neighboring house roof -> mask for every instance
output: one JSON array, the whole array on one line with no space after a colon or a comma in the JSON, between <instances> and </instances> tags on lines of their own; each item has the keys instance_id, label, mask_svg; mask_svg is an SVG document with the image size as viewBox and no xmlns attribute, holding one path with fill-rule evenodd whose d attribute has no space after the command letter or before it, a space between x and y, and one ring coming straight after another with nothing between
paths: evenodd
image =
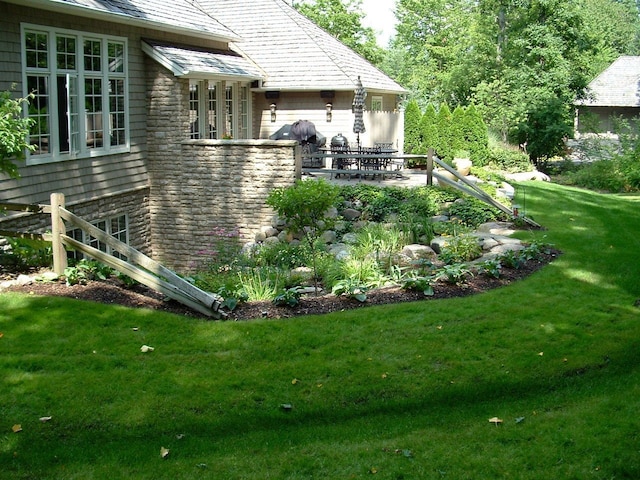
<instances>
[{"instance_id":1,"label":"neighboring house roof","mask_svg":"<svg viewBox=\"0 0 640 480\"><path fill-rule=\"evenodd\" d=\"M247 80L258 80L264 78L264 73L258 67L248 60L235 52L228 51L197 49L193 47L170 45L166 45L150 40L145 40L142 45L143 51L170 70L177 76L186 76L190 78L209 78L213 74L219 77L225 77L231 79L243 78Z\"/></svg>"},{"instance_id":2,"label":"neighboring house roof","mask_svg":"<svg viewBox=\"0 0 640 480\"><path fill-rule=\"evenodd\" d=\"M242 38L232 45L266 71L266 78L263 84L265 90L303 91L308 90L353 90L359 75L365 88L370 92L405 93L405 89L369 62L304 16L283 0L198 0L198 5Z\"/></svg>"},{"instance_id":3,"label":"neighboring house roof","mask_svg":"<svg viewBox=\"0 0 640 480\"><path fill-rule=\"evenodd\" d=\"M181 33L188 33L192 35L212 37L219 40L228 41L238 40L237 36L214 18L208 15L197 7L197 2L186 0L70 0L9 0L9 2L25 6L75 15L106 20L119 23Z\"/></svg>"},{"instance_id":4,"label":"neighboring house roof","mask_svg":"<svg viewBox=\"0 0 640 480\"><path fill-rule=\"evenodd\" d=\"M597 107L640 107L640 56L621 56L599 75L588 84L588 93L589 97L585 100L577 102L578 105Z\"/></svg>"}]
</instances>

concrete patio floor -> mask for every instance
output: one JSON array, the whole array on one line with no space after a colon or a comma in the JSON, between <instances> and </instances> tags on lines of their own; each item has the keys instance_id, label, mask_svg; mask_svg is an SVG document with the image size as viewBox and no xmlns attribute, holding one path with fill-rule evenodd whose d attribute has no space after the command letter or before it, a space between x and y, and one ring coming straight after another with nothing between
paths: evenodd
<instances>
[{"instance_id":1,"label":"concrete patio floor","mask_svg":"<svg viewBox=\"0 0 640 480\"><path fill-rule=\"evenodd\" d=\"M322 178L333 183L340 185L346 185L362 183L379 186L401 186L406 187L423 186L427 185L427 176L424 170L403 169L398 175L388 175L383 179L377 177L373 178L370 176L363 178L358 177L350 178L344 174L338 177L329 173L315 172L312 174L303 174L302 178L306 180L317 179ZM434 177L434 185L437 185L437 181Z\"/></svg>"}]
</instances>

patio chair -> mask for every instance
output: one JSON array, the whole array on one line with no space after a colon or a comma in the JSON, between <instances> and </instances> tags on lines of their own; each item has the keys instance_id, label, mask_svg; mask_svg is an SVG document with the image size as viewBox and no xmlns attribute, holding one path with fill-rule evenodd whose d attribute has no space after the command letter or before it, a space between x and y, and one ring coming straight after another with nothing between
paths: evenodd
<instances>
[{"instance_id":1,"label":"patio chair","mask_svg":"<svg viewBox=\"0 0 640 480\"><path fill-rule=\"evenodd\" d=\"M352 169L354 165L357 167L357 159L348 157L343 157L342 155L347 155L353 153L348 145L331 145L331 153L337 155L341 155L340 157L334 157L332 160L332 170L348 170ZM336 178L343 173L335 173ZM334 173L332 171L331 178L333 178Z\"/></svg>"},{"instance_id":2,"label":"patio chair","mask_svg":"<svg viewBox=\"0 0 640 480\"><path fill-rule=\"evenodd\" d=\"M382 171L386 168L386 159L381 157L380 158L381 149L378 147L361 147L360 153L366 155L371 155L371 157L365 157L361 159L361 168L364 170L372 170L371 176L375 178L376 175L382 175Z\"/></svg>"}]
</instances>

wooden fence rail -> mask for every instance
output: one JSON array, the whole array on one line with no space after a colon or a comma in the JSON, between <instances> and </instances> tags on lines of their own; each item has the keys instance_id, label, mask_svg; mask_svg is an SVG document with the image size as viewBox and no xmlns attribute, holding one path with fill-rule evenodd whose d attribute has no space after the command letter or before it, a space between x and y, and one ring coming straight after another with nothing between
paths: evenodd
<instances>
[{"instance_id":1,"label":"wooden fence rail","mask_svg":"<svg viewBox=\"0 0 640 480\"><path fill-rule=\"evenodd\" d=\"M403 165L405 160L414 159L426 159L426 185L432 185L434 176L440 185L446 185L478 199L496 208L510 216L514 216L513 210L492 197L474 183L470 181L462 174L435 156L432 148L427 155L401 155L378 153L363 154L349 153L314 153L304 157L312 163L319 160L325 167L313 168L303 168L302 171L306 173L329 173L333 175L343 174L352 175L379 175L383 178L388 175L395 175L401 173L401 169L397 170L338 169L333 167L334 160L355 158L359 160L378 159L383 159L397 165ZM433 169L437 166L452 174L456 180L451 179ZM533 227L540 228L540 225L531 219L523 216L521 219Z\"/></svg>"},{"instance_id":2,"label":"wooden fence rail","mask_svg":"<svg viewBox=\"0 0 640 480\"><path fill-rule=\"evenodd\" d=\"M64 194L54 193L51 197L51 205L0 204L0 208L15 211L34 213L50 213L52 231L49 235L27 234L19 232L0 231L0 235L24 237L28 235L52 242L54 270L58 275L64 275L67 264L66 246L79 251L95 259L153 289L207 316L219 318L225 315L220 311L221 303L220 298L202 290L180 277L174 272L135 249L120 241L69 211L65 207ZM66 235L66 222L82 230L127 258L128 262L78 241Z\"/></svg>"},{"instance_id":3,"label":"wooden fence rail","mask_svg":"<svg viewBox=\"0 0 640 480\"><path fill-rule=\"evenodd\" d=\"M0 202L0 212L5 211L23 212L24 213L34 214L45 213L46 206L42 205L11 203L6 203ZM12 230L4 230L0 229L0 237L6 237L21 238L25 239L38 240L51 241L49 234L44 234L25 232L20 232Z\"/></svg>"}]
</instances>

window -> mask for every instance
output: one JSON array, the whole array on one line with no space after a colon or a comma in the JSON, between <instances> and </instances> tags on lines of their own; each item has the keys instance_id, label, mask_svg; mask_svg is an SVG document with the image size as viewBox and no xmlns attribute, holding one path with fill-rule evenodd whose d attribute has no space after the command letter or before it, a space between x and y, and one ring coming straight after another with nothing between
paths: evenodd
<instances>
[{"instance_id":1,"label":"window","mask_svg":"<svg viewBox=\"0 0 640 480\"><path fill-rule=\"evenodd\" d=\"M249 87L238 82L223 82L190 80L189 116L190 128L189 135L190 139L250 138L250 91Z\"/></svg>"},{"instance_id":2,"label":"window","mask_svg":"<svg viewBox=\"0 0 640 480\"><path fill-rule=\"evenodd\" d=\"M128 221L126 214L105 219L92 222L92 225L107 233L116 239L126 244L129 244ZM75 229L67 233L69 237L102 251L110 254L127 262L127 257L112 249L112 248L80 229ZM70 257L80 260L84 257L81 252L68 252Z\"/></svg>"},{"instance_id":3,"label":"window","mask_svg":"<svg viewBox=\"0 0 640 480\"><path fill-rule=\"evenodd\" d=\"M235 114L234 110L235 105L234 98L234 90L233 85L225 85L225 124L223 138L233 138L235 131Z\"/></svg>"},{"instance_id":4,"label":"window","mask_svg":"<svg viewBox=\"0 0 640 480\"><path fill-rule=\"evenodd\" d=\"M126 39L109 37L43 27L22 25L25 96L33 92L34 98L29 105L27 115L35 121L30 133L30 142L37 148L29 155L29 163L34 164L73 158L94 156L127 151L129 142L126 55L127 48Z\"/></svg>"},{"instance_id":5,"label":"window","mask_svg":"<svg viewBox=\"0 0 640 480\"><path fill-rule=\"evenodd\" d=\"M375 95L371 97L371 111L383 111L383 97L381 96L375 96Z\"/></svg>"},{"instance_id":6,"label":"window","mask_svg":"<svg viewBox=\"0 0 640 480\"><path fill-rule=\"evenodd\" d=\"M239 88L240 92L239 117L239 138L250 138L249 119L249 89L246 85Z\"/></svg>"}]
</instances>

